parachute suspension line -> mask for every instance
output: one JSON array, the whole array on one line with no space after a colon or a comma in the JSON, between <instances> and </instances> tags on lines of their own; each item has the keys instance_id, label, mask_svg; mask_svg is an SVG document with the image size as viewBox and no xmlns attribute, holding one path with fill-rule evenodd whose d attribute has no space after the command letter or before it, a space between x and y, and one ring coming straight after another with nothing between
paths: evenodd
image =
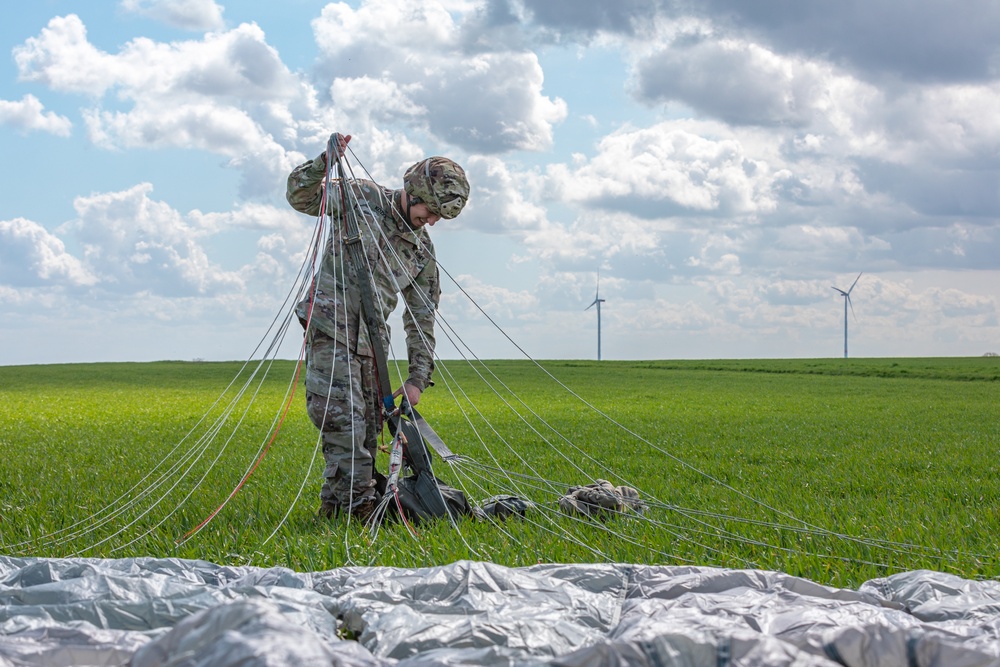
<instances>
[{"instance_id":1,"label":"parachute suspension line","mask_svg":"<svg viewBox=\"0 0 1000 667\"><path fill-rule=\"evenodd\" d=\"M170 512L165 515L160 521L145 532L127 543L111 550L114 553L133 544L142 538L152 533L182 508L191 497L202 485L221 458L232 441L249 412L250 407L257 396L267 376L267 372L265 372L257 388L252 395L249 403L216 455L202 475ZM118 532L124 532L130 525ZM183 540L174 543L179 546ZM185 539L191 535L185 535ZM207 524L208 519L203 523ZM270 370L271 363L268 367Z\"/></svg>"},{"instance_id":2,"label":"parachute suspension line","mask_svg":"<svg viewBox=\"0 0 1000 667\"><path fill-rule=\"evenodd\" d=\"M651 499L646 504L675 512L691 520L729 535L734 539L746 539L741 536L725 531L697 517L705 517L735 523L739 523L807 536L820 537L840 537L823 530L818 531L798 525L791 525L712 512L695 508L685 508ZM915 555L941 562L953 561L955 559L937 549L916 545L875 538L866 538L864 544L892 553L904 555ZM855 559L846 559L847 561L868 565L886 565ZM831 558L839 558L834 556L804 552L810 555L819 555ZM777 549L781 548L773 545L765 545Z\"/></svg>"},{"instance_id":3,"label":"parachute suspension line","mask_svg":"<svg viewBox=\"0 0 1000 667\"><path fill-rule=\"evenodd\" d=\"M489 386L497 396L501 398L511 411L515 414L530 428L540 437L548 443L550 447L551 447L567 460L570 464L578 469L582 474L583 472L575 462L574 460L567 456L557 448L550 442L527 421L503 396L480 372L476 369L477 374L479 374L481 379ZM446 376L446 384L448 385L449 391L455 399L456 403L460 408L467 422L473 429L480 441L484 446L487 452L496 464L498 463L491 449L486 444L475 425L470 418L461 403L454 394L454 390L451 386L451 382L448 382L448 378ZM608 470L613 473L612 471L590 457L567 438L560 433L532 410L523 401L517 400L537 418L551 430L556 433L570 444L574 448L585 457L589 458L596 463L598 463L603 469ZM521 457L506 441L486 419L471 400L469 401L494 432L514 454L527 468L531 468L530 464ZM507 386L500 382L500 383L509 393L517 398L516 394L510 390ZM442 367L445 371L446 375L450 376L450 370L447 370L447 365L442 363ZM453 328L445 321L446 328L454 332ZM446 329L445 335L455 343ZM428 349L430 348L428 341L424 340L423 342ZM398 284L396 286L397 292L401 291ZM385 245L392 251L391 245L387 244ZM456 349L461 350L460 346L455 345ZM502 466L498 465L498 469L503 470ZM389 260L383 256L383 261L387 261ZM409 304L407 302L405 307L409 308ZM417 238L417 242L419 243L421 239ZM466 400L469 400L467 395L465 395ZM455 332L456 337L460 338ZM450 379L454 380L453 375ZM393 202L389 202L390 206ZM471 366L475 369L474 365ZM430 305L429 303L424 305ZM464 346L468 349L468 346ZM513 481L508 478L509 481ZM422 293L420 296L423 297ZM398 259L398 257L394 259ZM498 382L499 378L497 378ZM703 546L704 548L708 548Z\"/></svg>"},{"instance_id":4,"label":"parachute suspension line","mask_svg":"<svg viewBox=\"0 0 1000 667\"><path fill-rule=\"evenodd\" d=\"M219 417L210 429L207 434L203 435L193 447L188 452L154 483L150 485L141 493L137 497L133 497L127 505L101 521L99 525L95 526L89 531L82 532L90 532L124 512L124 510L137 506L140 500L144 497L150 494L165 483L170 476L183 466L184 462L193 458L193 462L175 483L158 499L147 510L141 514L134 520L114 533L109 537L96 543L93 543L83 549L85 551L93 548L108 541L126 530L164 501L167 496L187 476L194 464L198 461L219 431L221 427L231 413L237 401L239 401L245 390L259 371L263 363L260 363L247 383L237 396L230 404L221 417ZM216 406L221 402L222 398L235 383L235 377L226 389L204 415L199 422L182 440L186 440L198 427L202 423ZM250 364L247 361L236 377ZM180 443L174 447L174 451L179 448ZM166 458L160 462L165 464ZM63 542L68 541L64 539ZM147 478L152 474L150 473ZM156 466L158 468L160 464Z\"/></svg>"},{"instance_id":5,"label":"parachute suspension line","mask_svg":"<svg viewBox=\"0 0 1000 667\"><path fill-rule=\"evenodd\" d=\"M179 462L168 465L184 444L198 431L236 383L237 379L250 364L248 360L193 427L137 482L103 507L90 515L56 531L38 536L36 539L9 546L16 548L38 543L38 540L43 540L42 544L57 546L94 532L138 505L145 497L149 496L182 466L185 460L195 457L195 462L202 455L213 437L200 436L184 453ZM225 418L225 414L209 429L209 434L217 433ZM152 479L161 468L167 468L158 478ZM150 509L162 502L162 496ZM273 321L267 330L270 331L275 326ZM255 349L253 355L260 347L263 339ZM87 550L96 545L91 544L83 550Z\"/></svg>"},{"instance_id":6,"label":"parachute suspension line","mask_svg":"<svg viewBox=\"0 0 1000 667\"><path fill-rule=\"evenodd\" d=\"M553 375L533 358L505 332L493 318L486 312L445 267L439 264L441 270L497 331L528 360L545 375L582 404L634 438L666 456L683 467L769 511L786 518L817 533L864 545L873 545L872 541L865 538L859 538L813 525L789 513L774 507L726 483L714 476L692 465L625 426L589 402ZM940 550L932 550L940 554ZM916 545L906 545L917 548Z\"/></svg>"},{"instance_id":7,"label":"parachute suspension line","mask_svg":"<svg viewBox=\"0 0 1000 667\"><path fill-rule=\"evenodd\" d=\"M596 524L591 520L572 515L566 515L543 504L540 508L549 513L588 527L592 528L596 525L603 531L613 536L622 542L643 548L656 555L664 558L670 562L684 561L694 563L678 555L660 550L647 543L641 542L630 536L615 530L606 524ZM626 518L631 522L651 523L666 530L668 534L680 542L691 544L704 550L722 556L723 552L716 548L693 540L681 532L681 527L667 524L658 524L644 515L630 514ZM458 467L466 474L472 474L472 470L479 470L479 478L485 478L484 473L489 472L495 473L502 472L470 459L464 459ZM519 475L536 482L533 486L534 490L553 495L551 491L546 490L555 483L537 476ZM740 560L745 566L752 567L751 562L741 558Z\"/></svg>"},{"instance_id":8,"label":"parachute suspension line","mask_svg":"<svg viewBox=\"0 0 1000 667\"><path fill-rule=\"evenodd\" d=\"M654 444L647 439L628 429L581 397L547 371L512 339L485 311L445 268L438 263L442 270L456 285L463 294L495 328L529 360L562 388L583 404L632 437L670 458L690 470L772 512L791 520L794 524L771 523L776 529L850 540L863 545L891 549L894 544L887 541L857 538L814 526L786 512L782 511L746 494L682 460L667 450ZM746 520L740 517L720 514L705 513L699 510L691 510L669 505L653 499L649 504L654 507L667 508L703 527L694 533L785 551L791 553L809 553L801 550L791 549L748 538L698 518L700 516L721 520L737 522ZM496 459L491 448L486 444L481 433L474 423L452 387L453 382L464 395L459 384L454 379L447 364L441 363L440 367L450 393L461 411L463 416L486 451L496 464ZM581 450L564 435L539 416L497 377L496 382L514 396L531 414L583 456L607 472L611 478L622 479L616 472ZM895 543L902 553L914 552L925 554L929 551L940 555L941 551L910 544ZM480 412L480 416L514 455L529 469L532 468L497 431ZM661 528L682 529L681 527L650 518L644 516L643 520ZM455 331L439 313L437 318L445 324L445 334L454 345L454 340L447 330ZM468 460L463 458L448 461L453 469L460 468ZM500 392L476 369L477 375L486 383L497 396L501 396ZM512 482L508 469L497 465L498 472ZM471 362L459 346L455 345L465 360L475 369L475 364ZM508 402L504 401L507 405L522 421L527 422ZM845 559L821 553L809 554L829 558ZM559 450L532 427L534 431L554 449ZM481 365L492 375L496 377L482 361L476 358L477 362ZM859 561L865 564L878 565L882 564L870 561ZM462 341L462 345L471 353L471 348ZM478 408L469 400L470 405L478 412ZM685 526L682 530L692 530ZM455 337L461 340L456 331ZM711 551L719 553L714 547Z\"/></svg>"},{"instance_id":9,"label":"parachute suspension line","mask_svg":"<svg viewBox=\"0 0 1000 667\"><path fill-rule=\"evenodd\" d=\"M601 467L604 471L614 472L582 450L574 443L557 429L551 425L522 400L484 363L478 358L464 342L454 329L442 318L446 326L472 355L476 362L511 396L534 417L552 432L585 458ZM474 363L469 362L468 358L463 356L469 366L515 416L519 419L536 435L555 452L566 461L582 475L592 479L590 475L579 466L575 460L554 444L519 412L490 381L487 377L482 374ZM522 459L522 463L528 464Z\"/></svg>"},{"instance_id":10,"label":"parachute suspension line","mask_svg":"<svg viewBox=\"0 0 1000 667\"><path fill-rule=\"evenodd\" d=\"M91 519L101 514L107 515L97 521L91 521L88 528L70 532L54 541L58 543L65 543L86 534L93 532L130 509L138 506L142 499L150 495L161 486L184 465L185 461L193 461L172 486L144 512L131 522L106 538L82 548L84 552L106 542L122 533L163 502L173 489L178 486L205 452L243 394L263 365L264 361L260 363L237 396L205 434L200 437L184 454L182 458L169 467L158 479L148 485L137 495L131 495L155 474L156 470L167 465L171 458L181 447L199 428L222 401L225 396L235 384L237 379L250 364L248 360L234 378L196 424L152 470L139 482L99 512L92 515ZM129 500L117 507L121 500L130 496ZM87 519L76 523L73 527L87 523ZM268 331L274 328L273 321ZM59 533L65 533L68 529L64 529Z\"/></svg>"},{"instance_id":11,"label":"parachute suspension line","mask_svg":"<svg viewBox=\"0 0 1000 667\"><path fill-rule=\"evenodd\" d=\"M225 499L201 522L182 536L177 542L177 546L181 546L209 523L243 487L259 466L276 440L293 402L304 359L306 342L304 338L300 349L293 377L282 406L269 431L269 435L261 445L256 456L240 480ZM298 289L293 288L292 293L302 296L306 284L310 285L309 293L314 295L317 278L317 259L326 234L321 214L317 221L313 241L304 261ZM291 305L276 336L272 340L266 356L277 351L278 343L283 339L294 316L294 307L295 301L286 297L285 306L291 301ZM240 420L241 424L263 384L263 379ZM309 319L311 319L314 300L310 300ZM203 482L209 471L206 471L199 483ZM192 489L184 501L196 490ZM218 455L212 466L219 460Z\"/></svg>"},{"instance_id":12,"label":"parachute suspension line","mask_svg":"<svg viewBox=\"0 0 1000 667\"><path fill-rule=\"evenodd\" d=\"M289 504L284 514L267 538L262 542L262 546L267 544L278 532L283 526L300 500L308 483L312 476L318 453L322 451L323 443L323 434L321 428L317 434L310 460L295 496ZM295 375L297 385L297 378L305 360L306 347L308 343L307 336L314 309L316 291L318 286L317 259L318 252L314 250L309 272L311 280L307 282L310 286L307 294L300 293L295 302L296 304L304 298L308 298L308 306L307 319ZM324 179L322 199L316 225L318 231L314 248L325 248L325 239L330 230L326 229L324 234L324 223L326 216L327 193L329 186L328 179ZM324 406L324 423L326 416L327 406ZM302 281L303 288L307 281ZM322 262L318 271L322 270ZM331 383L333 370L331 368Z\"/></svg>"},{"instance_id":13,"label":"parachute suspension line","mask_svg":"<svg viewBox=\"0 0 1000 667\"><path fill-rule=\"evenodd\" d=\"M686 466L694 470L700 474L707 475L704 472L691 467L690 465L685 462L681 461L668 452L654 445L644 438L624 427L585 400L580 397L562 383L555 378L547 371L542 367L534 359L528 358L537 366L543 370L548 376L559 384L563 388L568 391L585 405L613 423L618 427L621 428L630 434L646 444L674 459ZM812 526L793 516L776 509L754 498L747 497L757 504L761 504L768 509L794 521L801 526L808 526L808 530L815 533L829 536L832 535L841 539L848 538L866 545L875 545L885 541L875 540L867 540L858 538L854 538L850 536L841 535L837 533ZM707 534L726 536L731 539L735 539L749 543L756 544L760 546L765 546L777 549L783 549L780 547L764 543L757 540L749 540L746 538L734 534L730 531L726 531L716 526L712 526L703 522L701 524L711 529L708 531L698 531ZM605 466L584 452L583 452L575 445L562 435L559 431L548 424L539 416L531 410L529 406L528 406L518 399L534 416L538 418L550 428L553 432L557 434L565 440L575 449L578 451L591 461L599 465L606 470L610 470ZM485 312L465 290L457 282L443 266L442 269L456 284L463 293L480 311L485 316L499 329L499 327ZM725 487L734 492L745 496L746 495L730 486L723 483L719 480L708 476L713 481L720 484ZM463 408L463 413L466 417L466 421L470 423L479 438L480 442L483 442L482 438L469 419ZM451 375L445 364L440 365L447 375ZM861 561L865 564L878 565L883 565L885 564L866 561ZM511 391L504 383L497 378L498 382L508 391ZM454 331L447 323L444 318L439 316L442 321L445 321L446 327ZM784 548L784 550L797 553L801 553L803 552ZM495 462L495 457L492 457L492 452L487 446L487 450ZM507 470L501 467L500 468L501 473L506 474ZM792 526L781 526L785 529L790 529L795 528ZM918 548L914 545L902 545L911 548ZM482 361L477 359L477 361L489 370ZM614 477L619 477L614 471L610 471ZM489 382L482 378L482 374L477 372L481 377L489 386ZM465 345L463 340L463 344L471 353L471 348ZM500 394L493 387L493 391L499 396ZM455 336L461 340L461 338L456 332ZM731 519L736 519L739 517L728 517ZM451 336L446 333L446 334L451 341ZM501 438L504 443L509 445L506 441ZM921 548L921 551L926 551L926 548ZM678 512L683 515L682 511L678 509ZM813 554L815 555L824 556L824 554ZM516 395L512 392L510 393L516 397ZM456 398L456 403L459 403ZM490 370L491 374L495 376ZM525 463L523 459L520 460ZM457 344L455 348L458 348ZM525 352L521 350L523 354ZM465 357L464 353L462 357ZM904 554L906 551L904 548ZM505 337L506 333L504 333Z\"/></svg>"},{"instance_id":14,"label":"parachute suspension line","mask_svg":"<svg viewBox=\"0 0 1000 667\"><path fill-rule=\"evenodd\" d=\"M401 414L408 414L406 401L404 396L401 407L396 409L389 381L386 350L391 351L391 341L388 337L381 339L379 323L369 316L367 329L376 357L376 385L379 389L382 400L382 410L387 414L390 421L390 430L394 430L394 447L400 447L402 440L401 426L395 425ZM342 208L345 219L345 229L349 230L349 241L357 237L359 243L361 236L361 225L356 210L357 199L352 186L354 179L348 182L343 176L344 163L337 163L342 183L341 192L350 192L351 201L344 204ZM378 225L365 224L365 228L379 258L389 270L385 274L388 279L392 281L396 292L406 294L391 270L394 258L398 264L398 256L391 258L384 254L381 241L387 241L383 231ZM374 271L369 258L371 253L362 253L352 250L356 271L363 271L369 285L376 283ZM374 311L376 299L381 312L387 310L386 304L381 302L381 296L377 290L370 290L368 296L362 291L362 311ZM475 551L466 541L453 517L449 513L448 518L459 533L461 538L471 552ZM397 489L389 487L386 493L400 506ZM447 506L444 498L436 484L433 486L443 507ZM383 502L375 511L383 515L388 506L388 502ZM373 525L373 534L377 535L378 529ZM433 478L433 470L429 468L428 472ZM385 246L391 248L391 244L385 242ZM396 370L399 375L399 366L397 362ZM423 340L424 344L429 348L428 342Z\"/></svg>"},{"instance_id":15,"label":"parachute suspension line","mask_svg":"<svg viewBox=\"0 0 1000 667\"><path fill-rule=\"evenodd\" d=\"M299 502L308 483L312 476L318 452L321 451L321 447L313 446L310 460L297 492L295 496L289 505L285 513L269 535L261 544L262 547L267 544L279 531L287 521L292 512Z\"/></svg>"},{"instance_id":16,"label":"parachute suspension line","mask_svg":"<svg viewBox=\"0 0 1000 667\"><path fill-rule=\"evenodd\" d=\"M243 487L262 462L276 439L291 406L295 393L294 389L288 396L276 425L272 430L270 436L260 450L257 456L238 483L232 490L223 502L196 526L185 534L178 544L179 546L196 534L210 522ZM297 384L301 365L297 365L293 383ZM207 475L219 458L218 456L199 482L203 482ZM241 424L249 410L249 405L240 420ZM194 489L185 498L185 502L193 493Z\"/></svg>"},{"instance_id":17,"label":"parachute suspension line","mask_svg":"<svg viewBox=\"0 0 1000 667\"><path fill-rule=\"evenodd\" d=\"M347 308L346 260L338 253L334 252L334 244L343 249L345 237L349 234L347 227L347 216L353 209L353 190L343 177L341 156L331 137L327 144L326 161L321 207L321 214L325 214L330 223L329 239L323 256L335 259L340 257L334 268L335 276L340 279L334 281L339 297L337 301L342 305L343 325L348 340L344 345L346 370L348 381L348 391L351 449L348 506L340 510L346 513L348 531L344 532L345 563L350 566L355 564L349 530L354 517L352 511L354 501L357 438L355 414L354 377L354 361L349 328L350 324ZM324 430L330 407L330 396L338 362L336 351L333 355L320 426L320 441L325 450ZM343 227L337 224L338 220L328 206L334 195L334 168L338 170L337 188L339 203L339 221L345 223ZM306 335L313 331L310 320ZM334 339L335 351L339 343ZM339 330L336 320L333 325ZM335 318L342 314L338 311Z\"/></svg>"}]
</instances>

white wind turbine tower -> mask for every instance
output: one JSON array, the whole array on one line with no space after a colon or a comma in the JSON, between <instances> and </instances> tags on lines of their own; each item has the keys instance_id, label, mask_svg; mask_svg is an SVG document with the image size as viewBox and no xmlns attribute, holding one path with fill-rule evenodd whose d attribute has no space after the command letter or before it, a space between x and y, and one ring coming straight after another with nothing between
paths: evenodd
<instances>
[{"instance_id":1,"label":"white wind turbine tower","mask_svg":"<svg viewBox=\"0 0 1000 667\"><path fill-rule=\"evenodd\" d=\"M585 310L585 311L596 305L597 309L597 321L598 325L597 330L598 334L597 339L597 358L599 362L601 359L601 305L606 300L599 297L599 272L598 274L597 289L595 299Z\"/></svg>"},{"instance_id":2,"label":"white wind turbine tower","mask_svg":"<svg viewBox=\"0 0 1000 667\"><path fill-rule=\"evenodd\" d=\"M850 293L854 288L863 273L860 273L850 288L846 291L836 287L832 287L844 297L844 358L848 358L848 305L850 305L851 312L853 315L853 304L850 297Z\"/></svg>"}]
</instances>

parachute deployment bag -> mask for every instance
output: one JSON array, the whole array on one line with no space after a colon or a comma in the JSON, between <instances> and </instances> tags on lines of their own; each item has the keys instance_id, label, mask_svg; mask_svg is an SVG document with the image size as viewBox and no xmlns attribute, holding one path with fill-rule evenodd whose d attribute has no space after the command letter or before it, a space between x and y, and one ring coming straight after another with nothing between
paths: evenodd
<instances>
[{"instance_id":1,"label":"parachute deployment bag","mask_svg":"<svg viewBox=\"0 0 1000 667\"><path fill-rule=\"evenodd\" d=\"M472 509L463 492L443 483L425 471L418 474L398 479L396 490L396 495L398 502L398 509L409 522L416 523L428 520L450 517L454 519L472 514ZM442 512L442 498L445 512ZM390 503L391 508L397 505Z\"/></svg>"}]
</instances>

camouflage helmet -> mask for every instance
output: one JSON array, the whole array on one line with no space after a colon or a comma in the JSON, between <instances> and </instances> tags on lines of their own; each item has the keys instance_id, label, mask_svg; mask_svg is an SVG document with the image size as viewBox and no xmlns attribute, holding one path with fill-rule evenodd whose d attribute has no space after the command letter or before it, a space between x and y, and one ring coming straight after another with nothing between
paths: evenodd
<instances>
[{"instance_id":1,"label":"camouflage helmet","mask_svg":"<svg viewBox=\"0 0 1000 667\"><path fill-rule=\"evenodd\" d=\"M460 165L447 158L435 156L427 158L411 166L403 176L405 192L420 199L431 212L445 219L452 219L459 215L467 201L470 193L470 186L464 171Z\"/></svg>"}]
</instances>

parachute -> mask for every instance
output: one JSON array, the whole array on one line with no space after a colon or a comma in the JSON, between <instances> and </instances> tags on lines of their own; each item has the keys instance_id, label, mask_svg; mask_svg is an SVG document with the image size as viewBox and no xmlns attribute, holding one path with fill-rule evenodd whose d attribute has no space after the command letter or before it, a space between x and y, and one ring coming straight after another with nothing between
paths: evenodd
<instances>
[{"instance_id":1,"label":"parachute","mask_svg":"<svg viewBox=\"0 0 1000 667\"><path fill-rule=\"evenodd\" d=\"M775 572L698 567L609 564L547 564L515 569L469 560L431 568L348 567L302 574L283 568L232 567L179 559L24 559L0 557L0 666L127 665L134 667L249 667L297 664L354 667L414 667L426 665L609 667L755 665L808 667L920 665L926 667L1000 664L999 582L966 580L928 570L902 573L864 583L857 590L837 589Z\"/></svg>"}]
</instances>

